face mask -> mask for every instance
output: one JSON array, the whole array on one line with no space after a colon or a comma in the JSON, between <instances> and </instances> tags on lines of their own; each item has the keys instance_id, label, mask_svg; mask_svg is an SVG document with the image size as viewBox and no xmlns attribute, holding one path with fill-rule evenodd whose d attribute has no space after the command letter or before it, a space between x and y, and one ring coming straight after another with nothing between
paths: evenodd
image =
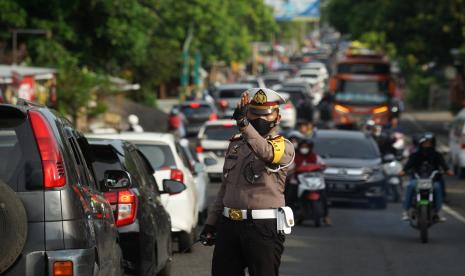
<instances>
[{"instance_id":1,"label":"face mask","mask_svg":"<svg viewBox=\"0 0 465 276\"><path fill-rule=\"evenodd\" d=\"M310 151L310 149L308 148L300 148L299 151L302 155L307 155Z\"/></svg>"},{"instance_id":2,"label":"face mask","mask_svg":"<svg viewBox=\"0 0 465 276\"><path fill-rule=\"evenodd\" d=\"M270 122L266 120L261 118L256 118L258 119L251 120L250 123L261 136L263 136L269 133L273 127L274 128L277 124L277 121Z\"/></svg>"}]
</instances>

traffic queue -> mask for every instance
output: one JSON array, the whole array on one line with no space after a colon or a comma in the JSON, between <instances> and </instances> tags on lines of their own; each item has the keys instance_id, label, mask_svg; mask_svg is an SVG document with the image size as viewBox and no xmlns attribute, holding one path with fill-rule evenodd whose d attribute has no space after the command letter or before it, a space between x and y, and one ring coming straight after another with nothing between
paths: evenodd
<instances>
[{"instance_id":1,"label":"traffic queue","mask_svg":"<svg viewBox=\"0 0 465 276\"><path fill-rule=\"evenodd\" d=\"M310 220L314 226L332 225L329 206L340 203L362 203L374 208L385 209L389 201L402 200L403 175L413 172L406 194L404 219L420 230L422 242L428 242L428 227L444 219L440 215L443 180L439 170L452 174L443 160L434 150L434 137L424 135L418 138L416 147L408 148L406 139L399 130L398 121L402 108L401 98L396 94L395 81L389 70L390 62L382 55L356 53L351 47L332 51L324 48L293 57L286 63L258 76L242 76L237 82L218 85L173 107L169 114L169 128L166 133L145 133L134 117L130 118L131 127L127 132L82 134L71 126L68 121L49 109L26 101L20 101L15 105L0 104L0 180L1 195L9 209L0 209L10 226L1 230L0 240L8 253L0 262L0 274L5 275L39 275L121 275L128 273L139 275L170 275L174 243L178 253L192 252L198 237L197 226L206 222L208 210L207 191L212 183L224 180L227 149L239 130L233 115L244 92L271 89L280 95L280 134L295 151L294 161L289 164L285 191L286 205L291 207L297 224L303 224ZM402 165L412 151L406 166Z\"/></svg>"}]
</instances>

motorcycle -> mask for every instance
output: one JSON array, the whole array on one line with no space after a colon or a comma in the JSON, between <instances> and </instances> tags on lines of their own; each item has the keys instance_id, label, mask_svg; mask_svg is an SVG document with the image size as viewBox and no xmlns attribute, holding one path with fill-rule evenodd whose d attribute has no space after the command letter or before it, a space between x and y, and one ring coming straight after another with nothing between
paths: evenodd
<instances>
[{"instance_id":1,"label":"motorcycle","mask_svg":"<svg viewBox=\"0 0 465 276\"><path fill-rule=\"evenodd\" d=\"M422 243L428 243L428 228L437 222L434 218L434 208L433 185L433 180L438 173L438 170L432 172L429 176L423 177L415 173L416 185L416 191L415 195L412 200L413 200L412 208L409 215L410 219L410 225L414 228L420 230L420 238Z\"/></svg>"},{"instance_id":2,"label":"motorcycle","mask_svg":"<svg viewBox=\"0 0 465 276\"><path fill-rule=\"evenodd\" d=\"M324 218L324 205L322 201L322 194L325 189L325 183L322 171L323 171L324 167L318 164L310 164L299 167L296 171L297 177L299 183L298 187L297 216L297 223L300 224L306 219L312 219L316 227L320 227L322 219Z\"/></svg>"},{"instance_id":3,"label":"motorcycle","mask_svg":"<svg viewBox=\"0 0 465 276\"><path fill-rule=\"evenodd\" d=\"M397 160L393 154L388 154L383 157L383 169L387 177L386 179L387 185L387 191L388 199L393 202L398 202L400 201L403 188L403 180L399 175L402 170L402 166L401 162Z\"/></svg>"}]
</instances>

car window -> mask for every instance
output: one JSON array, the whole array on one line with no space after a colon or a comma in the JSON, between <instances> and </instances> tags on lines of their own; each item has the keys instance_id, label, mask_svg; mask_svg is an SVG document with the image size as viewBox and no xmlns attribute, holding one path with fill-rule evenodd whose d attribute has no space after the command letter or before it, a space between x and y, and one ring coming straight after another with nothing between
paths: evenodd
<instances>
[{"instance_id":1,"label":"car window","mask_svg":"<svg viewBox=\"0 0 465 276\"><path fill-rule=\"evenodd\" d=\"M86 167L87 166L81 153L76 140L76 139L72 136L68 138L68 142L70 143L72 152L73 152L73 157L74 157L77 175L79 179L79 184L83 185L84 186L93 186L93 184L89 176L89 172Z\"/></svg>"},{"instance_id":2,"label":"car window","mask_svg":"<svg viewBox=\"0 0 465 276\"><path fill-rule=\"evenodd\" d=\"M281 82L280 80L276 79L264 79L265 86L268 87L269 87L280 84Z\"/></svg>"},{"instance_id":3,"label":"car window","mask_svg":"<svg viewBox=\"0 0 465 276\"><path fill-rule=\"evenodd\" d=\"M137 146L144 155L148 160L154 169L157 170L163 167L175 167L176 165L174 157L169 145L163 144L137 144Z\"/></svg>"},{"instance_id":4,"label":"car window","mask_svg":"<svg viewBox=\"0 0 465 276\"><path fill-rule=\"evenodd\" d=\"M140 168L140 172L142 176L146 179L150 189L155 193L158 195L159 194L160 194L156 180L152 173L154 172L149 162L145 157L140 151L136 151L135 154L136 161L142 165L138 168Z\"/></svg>"},{"instance_id":5,"label":"car window","mask_svg":"<svg viewBox=\"0 0 465 276\"><path fill-rule=\"evenodd\" d=\"M213 112L213 110L211 106L207 105L202 105L190 104L192 105L182 106L180 110L184 115L189 116L195 114L209 114Z\"/></svg>"},{"instance_id":6,"label":"car window","mask_svg":"<svg viewBox=\"0 0 465 276\"><path fill-rule=\"evenodd\" d=\"M13 116L9 117L7 113L3 113L0 122L0 179L5 182L15 191L21 191L37 189L43 189L42 167L40 155L37 146L29 121L24 118L17 118Z\"/></svg>"},{"instance_id":7,"label":"car window","mask_svg":"<svg viewBox=\"0 0 465 276\"><path fill-rule=\"evenodd\" d=\"M234 125L227 126L219 125L214 125L210 126L207 126L205 130L204 135L205 139L212 140L222 140L227 141L232 137L239 132L236 126Z\"/></svg>"},{"instance_id":8,"label":"car window","mask_svg":"<svg viewBox=\"0 0 465 276\"><path fill-rule=\"evenodd\" d=\"M380 154L375 142L371 139L351 138L343 138L327 137L321 138L315 138L315 152L324 158L340 158L363 159L372 159L379 158Z\"/></svg>"},{"instance_id":9,"label":"car window","mask_svg":"<svg viewBox=\"0 0 465 276\"><path fill-rule=\"evenodd\" d=\"M89 145L94 154L94 161L92 162L92 166L94 170L96 178L97 183L99 184L100 190L104 192L108 191L104 184L104 174L106 170L125 170L120 162L118 157L112 146L108 145Z\"/></svg>"}]
</instances>

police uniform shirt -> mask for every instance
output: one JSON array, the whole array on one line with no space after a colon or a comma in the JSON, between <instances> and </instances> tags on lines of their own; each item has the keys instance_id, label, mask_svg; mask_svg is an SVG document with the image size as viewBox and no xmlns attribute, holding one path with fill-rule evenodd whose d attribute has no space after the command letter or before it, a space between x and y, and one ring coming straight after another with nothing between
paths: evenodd
<instances>
[{"instance_id":1,"label":"police uniform shirt","mask_svg":"<svg viewBox=\"0 0 465 276\"><path fill-rule=\"evenodd\" d=\"M223 169L223 181L215 201L210 211L206 223L210 225L216 225L218 220L222 215L224 207L239 209L268 209L277 208L285 206L284 191L288 165L293 161L294 155L294 148L292 144L281 136L277 136L272 134L264 138L249 124L241 130L242 134L238 134L232 138L225 156L225 163Z\"/></svg>"}]
</instances>

